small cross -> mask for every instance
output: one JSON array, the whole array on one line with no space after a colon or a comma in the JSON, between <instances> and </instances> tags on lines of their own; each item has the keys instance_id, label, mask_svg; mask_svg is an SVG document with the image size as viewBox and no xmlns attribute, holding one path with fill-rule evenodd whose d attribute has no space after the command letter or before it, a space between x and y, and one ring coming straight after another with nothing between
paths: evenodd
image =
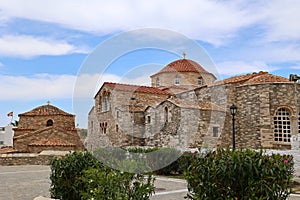
<instances>
[{"instance_id":1,"label":"small cross","mask_svg":"<svg viewBox=\"0 0 300 200\"><path fill-rule=\"evenodd\" d=\"M47 103L49 106L51 102L48 100Z\"/></svg>"},{"instance_id":2,"label":"small cross","mask_svg":"<svg viewBox=\"0 0 300 200\"><path fill-rule=\"evenodd\" d=\"M183 59L187 58L186 57L186 53L184 51L183 53Z\"/></svg>"}]
</instances>

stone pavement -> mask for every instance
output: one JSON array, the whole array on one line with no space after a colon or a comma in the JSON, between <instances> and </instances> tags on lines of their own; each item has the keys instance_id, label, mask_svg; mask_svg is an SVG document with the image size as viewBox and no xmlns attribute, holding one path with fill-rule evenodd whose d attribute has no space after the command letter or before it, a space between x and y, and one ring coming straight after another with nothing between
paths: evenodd
<instances>
[{"instance_id":1,"label":"stone pavement","mask_svg":"<svg viewBox=\"0 0 300 200\"><path fill-rule=\"evenodd\" d=\"M45 199L41 197L50 197L49 191L50 185L49 175L50 175L50 166L34 165L24 165L22 166L0 166L0 200L32 200ZM161 177L157 177L155 182L156 188L156 194L150 198L156 200L171 200L184 199L186 192L186 184L184 180L174 179Z\"/></svg>"},{"instance_id":2,"label":"stone pavement","mask_svg":"<svg viewBox=\"0 0 300 200\"><path fill-rule=\"evenodd\" d=\"M49 175L50 170L49 166L35 166L30 165L26 166L0 166L0 200L32 200L38 196L42 196L49 197L49 188L50 184Z\"/></svg>"},{"instance_id":3,"label":"stone pavement","mask_svg":"<svg viewBox=\"0 0 300 200\"><path fill-rule=\"evenodd\" d=\"M50 171L50 166L45 166L27 165L25 166L0 166L0 200L39 200L46 199L44 197L50 197L49 191L50 183L49 177ZM160 177L156 177L155 185L156 187L156 191L155 195L151 197L151 200L183 200L187 192L186 186L186 182L184 180L171 178ZM288 199L293 200L300 200L300 196L293 195Z\"/></svg>"}]
</instances>

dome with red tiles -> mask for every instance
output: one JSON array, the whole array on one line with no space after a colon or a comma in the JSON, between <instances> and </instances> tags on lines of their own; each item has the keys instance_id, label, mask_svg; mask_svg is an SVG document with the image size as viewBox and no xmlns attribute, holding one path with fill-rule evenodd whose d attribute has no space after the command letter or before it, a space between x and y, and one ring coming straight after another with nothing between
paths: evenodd
<instances>
[{"instance_id":1,"label":"dome with red tiles","mask_svg":"<svg viewBox=\"0 0 300 200\"><path fill-rule=\"evenodd\" d=\"M162 73L175 72L190 72L203 73L210 74L209 72L204 69L201 65L194 61L187 59L179 59L181 60L177 60L173 62L172 62L166 66L157 73L151 76L157 75Z\"/></svg>"}]
</instances>

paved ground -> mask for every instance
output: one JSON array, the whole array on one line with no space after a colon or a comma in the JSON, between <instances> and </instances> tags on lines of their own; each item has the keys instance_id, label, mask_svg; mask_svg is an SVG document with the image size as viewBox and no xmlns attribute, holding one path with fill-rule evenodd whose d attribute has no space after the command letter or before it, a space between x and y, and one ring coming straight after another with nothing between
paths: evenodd
<instances>
[{"instance_id":1,"label":"paved ground","mask_svg":"<svg viewBox=\"0 0 300 200\"><path fill-rule=\"evenodd\" d=\"M37 197L41 196L46 197L50 197L49 191L50 183L49 177L50 171L49 166L39 166L35 165L31 166L30 165L26 166L0 166L0 200L32 200ZM150 199L157 200L171 200L184 199L186 192L186 184L184 180L165 178L161 177L157 177L155 185L156 185L156 194Z\"/></svg>"},{"instance_id":2,"label":"paved ground","mask_svg":"<svg viewBox=\"0 0 300 200\"><path fill-rule=\"evenodd\" d=\"M49 185L50 187L49 174L50 170L49 166L0 166L0 200L32 200L38 196L44 196L49 197Z\"/></svg>"},{"instance_id":3,"label":"paved ground","mask_svg":"<svg viewBox=\"0 0 300 200\"><path fill-rule=\"evenodd\" d=\"M0 200L32 200L40 196L49 197L49 191L50 183L49 178L50 170L49 166L0 166ZM150 200L183 200L186 193L186 184L184 180L161 177L157 177L155 182L156 190L156 194ZM300 196L293 196L288 199L293 200L300 199Z\"/></svg>"}]
</instances>

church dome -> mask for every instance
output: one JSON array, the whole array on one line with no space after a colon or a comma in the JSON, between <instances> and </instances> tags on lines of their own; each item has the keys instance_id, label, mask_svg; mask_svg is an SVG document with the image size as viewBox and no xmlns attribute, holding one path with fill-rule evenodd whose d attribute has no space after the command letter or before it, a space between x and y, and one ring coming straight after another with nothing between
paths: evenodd
<instances>
[{"instance_id":1,"label":"church dome","mask_svg":"<svg viewBox=\"0 0 300 200\"><path fill-rule=\"evenodd\" d=\"M47 105L40 106L29 111L18 115L20 116L24 115L29 116L40 116L57 115L72 116L72 114L70 114L56 107L49 104Z\"/></svg>"},{"instance_id":2,"label":"church dome","mask_svg":"<svg viewBox=\"0 0 300 200\"><path fill-rule=\"evenodd\" d=\"M209 72L204 69L201 65L194 61L187 59L180 59L175 61L174 61L170 63L158 72L155 74L151 76L154 76L162 73L177 72L192 72L204 74L210 74Z\"/></svg>"}]
</instances>

